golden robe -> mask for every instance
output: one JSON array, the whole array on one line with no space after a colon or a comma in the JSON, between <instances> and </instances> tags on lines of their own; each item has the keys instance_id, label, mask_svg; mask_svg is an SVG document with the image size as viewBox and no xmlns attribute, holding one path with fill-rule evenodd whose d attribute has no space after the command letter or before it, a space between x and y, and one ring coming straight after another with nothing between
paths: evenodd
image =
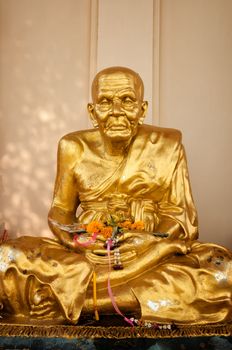
<instances>
[{"instance_id":1,"label":"golden robe","mask_svg":"<svg viewBox=\"0 0 232 350\"><path fill-rule=\"evenodd\" d=\"M125 313L135 314L147 321L199 324L231 320L232 266L232 254L225 248L212 244L199 243L196 211L192 198L185 155L179 131L145 125L139 127L138 133L130 145L123 159L119 161L102 157L99 130L91 130L72 133L62 139L59 146L59 164L54 197L53 206L69 212L75 212L79 203L83 211L77 218L77 222L88 223L93 220L105 220L111 214L120 212L134 217L135 221L144 220L145 231L127 233L122 241L120 247L123 270L110 272L111 285L118 307ZM24 237L3 243L0 248L0 300L6 313L35 318L58 318L60 313L64 319L76 324L81 314L93 314L92 275L95 270L97 278L97 305L100 315L114 313L107 290L108 268L108 258L96 249L89 248L79 252L67 248L57 241L43 238ZM43 290L44 286L51 290L50 303L40 306L40 298L35 302L35 296L38 290ZM153 232L170 234L168 238L161 238L154 236Z\"/></svg>"}]
</instances>

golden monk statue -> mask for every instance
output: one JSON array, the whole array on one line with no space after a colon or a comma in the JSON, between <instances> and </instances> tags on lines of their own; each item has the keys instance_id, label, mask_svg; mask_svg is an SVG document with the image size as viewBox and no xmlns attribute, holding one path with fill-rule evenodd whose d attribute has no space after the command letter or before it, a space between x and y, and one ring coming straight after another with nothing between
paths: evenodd
<instances>
[{"instance_id":1,"label":"golden monk statue","mask_svg":"<svg viewBox=\"0 0 232 350\"><path fill-rule=\"evenodd\" d=\"M88 111L95 129L74 132L63 137L59 143L58 156L58 169L52 206L49 215L49 225L58 240L32 237L23 237L3 243L0 248L0 302L2 318L11 313L17 320L21 317L32 320L49 319L53 322L60 320L77 324L81 314L92 318L96 310L99 315L119 313L141 319L145 322L192 324L202 324L228 321L232 320L232 254L222 246L198 242L197 216L191 192L185 155L180 132L172 129L166 129L143 124L148 104L143 99L144 87L140 76L129 68L113 67L99 72L93 81L92 90L93 103L88 104ZM89 224L93 226L92 233L88 230ZM109 236L103 234L102 226ZM82 211L77 213L78 206Z\"/></svg>"}]
</instances>

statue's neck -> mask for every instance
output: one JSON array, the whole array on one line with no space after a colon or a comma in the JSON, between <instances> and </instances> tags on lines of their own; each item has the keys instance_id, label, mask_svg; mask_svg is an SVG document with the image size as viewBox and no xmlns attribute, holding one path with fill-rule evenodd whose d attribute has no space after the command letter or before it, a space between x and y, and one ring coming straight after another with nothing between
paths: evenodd
<instances>
[{"instance_id":1,"label":"statue's neck","mask_svg":"<svg viewBox=\"0 0 232 350\"><path fill-rule=\"evenodd\" d=\"M127 141L112 142L111 140L105 140L104 143L104 152L110 156L117 157L122 157L127 153L131 140Z\"/></svg>"}]
</instances>

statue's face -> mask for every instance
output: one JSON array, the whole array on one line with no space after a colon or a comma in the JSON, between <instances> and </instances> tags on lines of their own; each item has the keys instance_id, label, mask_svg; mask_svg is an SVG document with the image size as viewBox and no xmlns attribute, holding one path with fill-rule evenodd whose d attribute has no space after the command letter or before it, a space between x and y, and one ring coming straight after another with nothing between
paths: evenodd
<instances>
[{"instance_id":1,"label":"statue's face","mask_svg":"<svg viewBox=\"0 0 232 350\"><path fill-rule=\"evenodd\" d=\"M93 94L93 104L89 105L90 115L95 125L98 125L101 134L112 141L129 141L136 134L137 130L138 124L142 124L147 106L146 102L142 101L141 92L136 77L129 73L125 72L115 72L113 73L100 75L96 89Z\"/></svg>"}]
</instances>

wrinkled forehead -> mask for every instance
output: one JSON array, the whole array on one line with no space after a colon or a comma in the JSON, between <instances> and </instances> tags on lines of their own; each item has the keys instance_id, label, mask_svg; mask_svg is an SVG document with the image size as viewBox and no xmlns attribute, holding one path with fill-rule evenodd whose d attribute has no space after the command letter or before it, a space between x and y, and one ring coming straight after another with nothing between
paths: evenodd
<instances>
[{"instance_id":1,"label":"wrinkled forehead","mask_svg":"<svg viewBox=\"0 0 232 350\"><path fill-rule=\"evenodd\" d=\"M129 73L121 72L113 72L115 73L102 74L96 77L93 83L92 90L92 96L94 101L99 94L100 93L115 92L123 90L129 90L134 91L137 96L141 98L142 93L142 89L141 84L137 77Z\"/></svg>"},{"instance_id":2,"label":"wrinkled forehead","mask_svg":"<svg viewBox=\"0 0 232 350\"><path fill-rule=\"evenodd\" d=\"M117 73L119 74L109 74L100 76L98 80L98 91L100 90L115 89L128 88L135 89L135 85L134 78L132 75L127 74L123 74Z\"/></svg>"}]
</instances>

